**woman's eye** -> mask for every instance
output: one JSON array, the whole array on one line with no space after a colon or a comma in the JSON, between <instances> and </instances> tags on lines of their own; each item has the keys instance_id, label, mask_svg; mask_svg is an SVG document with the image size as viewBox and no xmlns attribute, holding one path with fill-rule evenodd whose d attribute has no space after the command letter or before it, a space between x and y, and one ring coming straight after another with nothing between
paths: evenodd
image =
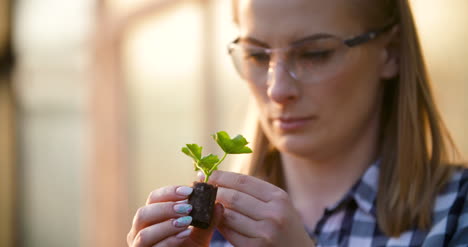
<instances>
[{"instance_id":1,"label":"woman's eye","mask_svg":"<svg viewBox=\"0 0 468 247\"><path fill-rule=\"evenodd\" d=\"M319 51L307 51L301 52L299 58L302 60L310 60L314 61L325 60L329 58L332 55L333 51L331 50L323 50Z\"/></svg>"},{"instance_id":2,"label":"woman's eye","mask_svg":"<svg viewBox=\"0 0 468 247\"><path fill-rule=\"evenodd\" d=\"M247 53L245 57L246 60L256 63L269 63L270 58L269 54L262 52L257 52L255 53Z\"/></svg>"}]
</instances>

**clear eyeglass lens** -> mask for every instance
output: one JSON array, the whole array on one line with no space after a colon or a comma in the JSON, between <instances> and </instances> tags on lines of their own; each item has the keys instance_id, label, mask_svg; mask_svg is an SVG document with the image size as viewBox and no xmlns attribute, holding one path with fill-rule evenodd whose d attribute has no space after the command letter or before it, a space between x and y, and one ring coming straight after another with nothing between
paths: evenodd
<instances>
[{"instance_id":1,"label":"clear eyeglass lens","mask_svg":"<svg viewBox=\"0 0 468 247\"><path fill-rule=\"evenodd\" d=\"M270 65L270 61L275 52L285 52L285 62L287 69L299 81L306 83L313 83L336 72L340 65L345 59L344 55L345 53L344 45L340 39L332 38L323 38L307 42L289 49L268 49L251 45L243 44L234 44L230 47L230 51L235 67L243 78L249 81L260 84L266 83L268 76L267 76Z\"/></svg>"}]
</instances>

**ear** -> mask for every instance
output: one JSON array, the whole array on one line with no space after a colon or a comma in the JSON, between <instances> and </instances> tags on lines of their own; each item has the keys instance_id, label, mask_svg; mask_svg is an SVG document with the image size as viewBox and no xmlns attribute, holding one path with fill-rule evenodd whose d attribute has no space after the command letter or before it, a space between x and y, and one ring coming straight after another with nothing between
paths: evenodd
<instances>
[{"instance_id":1,"label":"ear","mask_svg":"<svg viewBox=\"0 0 468 247\"><path fill-rule=\"evenodd\" d=\"M385 36L383 42L383 47L381 55L381 62L382 66L381 68L380 77L385 80L391 79L396 77L399 73L400 47L400 33L399 26L394 26Z\"/></svg>"}]
</instances>

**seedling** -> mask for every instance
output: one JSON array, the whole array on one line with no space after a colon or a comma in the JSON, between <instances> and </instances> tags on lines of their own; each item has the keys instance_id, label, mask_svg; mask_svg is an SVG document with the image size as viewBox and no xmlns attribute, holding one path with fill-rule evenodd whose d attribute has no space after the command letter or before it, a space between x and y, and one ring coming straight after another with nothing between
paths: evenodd
<instances>
[{"instance_id":1,"label":"seedling","mask_svg":"<svg viewBox=\"0 0 468 247\"><path fill-rule=\"evenodd\" d=\"M229 135L225 131L221 131L211 136L214 137L213 138L224 152L224 154L220 160L217 155L209 154L205 156L202 156L202 147L196 144L186 144L186 147L182 147L182 152L193 159L194 171L201 171L205 176L204 183L194 182L193 187L193 191L189 198L189 204L191 204L193 208L190 215L192 216L192 225L201 228L208 228L210 224L213 212L217 190L217 186L214 186L207 183L212 174L224 160L228 154L235 154L252 153L252 150L246 146L248 142L241 134L231 139Z\"/></svg>"}]
</instances>

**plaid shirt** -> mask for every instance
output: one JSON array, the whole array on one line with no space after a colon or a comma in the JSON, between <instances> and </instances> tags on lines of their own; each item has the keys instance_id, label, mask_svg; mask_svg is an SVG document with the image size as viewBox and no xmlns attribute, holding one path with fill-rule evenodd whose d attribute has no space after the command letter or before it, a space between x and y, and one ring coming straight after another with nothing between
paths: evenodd
<instances>
[{"instance_id":1,"label":"plaid shirt","mask_svg":"<svg viewBox=\"0 0 468 247\"><path fill-rule=\"evenodd\" d=\"M314 239L317 245L323 247L354 246L358 247L377 246L405 247L409 246L414 247L418 246L435 247L447 246L454 247L468 246L468 169L461 169L456 172L437 198L433 212L433 223L430 231L423 231L419 229L412 229L395 238L390 238L380 231L377 224L376 211L376 202L379 168L378 161L370 166L361 178L344 197L335 205L326 209L315 230L309 231L309 235ZM210 247L231 247L232 245L225 240L220 233L215 232Z\"/></svg>"}]
</instances>

